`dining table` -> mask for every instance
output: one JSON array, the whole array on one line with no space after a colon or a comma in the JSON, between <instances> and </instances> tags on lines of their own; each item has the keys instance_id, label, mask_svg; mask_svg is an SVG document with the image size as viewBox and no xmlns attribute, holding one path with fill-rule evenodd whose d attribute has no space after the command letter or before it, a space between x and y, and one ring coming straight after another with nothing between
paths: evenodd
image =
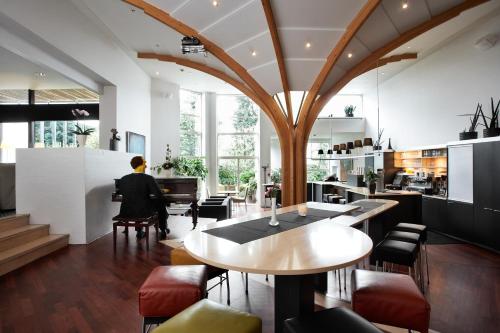
<instances>
[{"instance_id":1,"label":"dining table","mask_svg":"<svg viewBox=\"0 0 500 333\"><path fill-rule=\"evenodd\" d=\"M310 202L278 209L276 213L280 224L274 227L268 224L272 211L264 211L205 225L190 232L184 239L184 247L191 256L207 264L221 268L241 272L274 275L274 317L275 333L283 332L284 321L290 318L314 313L315 275L351 266L361 262L369 256L373 247L372 241L366 233L351 226L366 222L371 217L381 213L397 205L397 201L373 199L366 199L356 203L344 205ZM304 204L307 208L307 216L300 216L297 211L304 211Z\"/></svg>"}]
</instances>

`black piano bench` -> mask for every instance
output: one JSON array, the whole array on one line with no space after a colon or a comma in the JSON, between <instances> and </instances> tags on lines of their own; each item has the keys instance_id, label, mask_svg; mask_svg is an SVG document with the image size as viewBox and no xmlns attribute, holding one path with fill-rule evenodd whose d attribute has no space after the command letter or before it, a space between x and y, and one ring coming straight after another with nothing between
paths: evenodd
<instances>
[{"instance_id":1,"label":"black piano bench","mask_svg":"<svg viewBox=\"0 0 500 333\"><path fill-rule=\"evenodd\" d=\"M158 243L159 237L159 224L158 215L155 214L149 217L143 218L139 218L123 217L119 215L112 218L113 222L113 241L114 251L116 251L116 247L117 227L121 226L125 227L125 232L127 238L128 236L128 227L134 227L145 228L146 247L149 252L149 227L154 225L156 233L156 240Z\"/></svg>"}]
</instances>

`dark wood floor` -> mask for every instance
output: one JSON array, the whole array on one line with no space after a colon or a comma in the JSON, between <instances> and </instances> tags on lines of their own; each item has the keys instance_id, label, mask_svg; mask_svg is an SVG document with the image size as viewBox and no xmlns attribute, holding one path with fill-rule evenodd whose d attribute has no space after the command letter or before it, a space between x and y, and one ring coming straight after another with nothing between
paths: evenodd
<instances>
[{"instance_id":1,"label":"dark wood floor","mask_svg":"<svg viewBox=\"0 0 500 333\"><path fill-rule=\"evenodd\" d=\"M124 235L120 235L117 254L113 255L111 234L106 236L87 246L71 246L0 278L0 332L140 332L140 319L137 308L137 289L155 266L168 264L168 248L161 244L155 244L149 252L145 251L142 244L138 244L131 234L128 244L124 241ZM428 246L431 271L431 285L427 295L432 307L431 328L440 332L497 332L500 325L500 256L485 251L469 245L453 244ZM235 272L231 276L232 306L255 313L264 319L264 332L272 333L273 292L271 287L255 280L250 280L250 296L246 297L243 291L243 281L241 275ZM217 289L209 298L225 301L225 289L220 295Z\"/></svg>"}]
</instances>

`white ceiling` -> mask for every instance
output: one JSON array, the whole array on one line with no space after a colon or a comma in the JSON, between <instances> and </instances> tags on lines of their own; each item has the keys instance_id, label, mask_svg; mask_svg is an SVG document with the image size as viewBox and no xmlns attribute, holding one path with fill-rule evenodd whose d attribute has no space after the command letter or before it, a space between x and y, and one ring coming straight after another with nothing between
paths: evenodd
<instances>
[{"instance_id":1,"label":"white ceiling","mask_svg":"<svg viewBox=\"0 0 500 333\"><path fill-rule=\"evenodd\" d=\"M32 89L36 90L47 89L56 89L81 88L81 86L66 78L56 72L35 64L5 49L0 47L0 89ZM35 74L37 73L45 73L44 77Z\"/></svg>"},{"instance_id":2,"label":"white ceiling","mask_svg":"<svg viewBox=\"0 0 500 333\"><path fill-rule=\"evenodd\" d=\"M421 35L391 52L387 56L411 52L418 52L418 59L406 60L400 62L387 64L379 69L379 82L384 82L432 53L463 33L470 29L476 24L482 22L486 17L498 15L500 12L500 1L495 0L469 10L463 13L459 16ZM376 89L377 75L377 70L374 69L356 78L343 88L339 93L344 94L365 94ZM434 13L438 13L442 10L441 7L443 0L428 3L433 5L430 10Z\"/></svg>"},{"instance_id":3,"label":"white ceiling","mask_svg":"<svg viewBox=\"0 0 500 333\"><path fill-rule=\"evenodd\" d=\"M219 5L214 7L211 0L146 0L169 13L173 17L190 26L221 47L240 64L272 95L283 90L273 46L261 1L257 0L219 0ZM291 90L300 91L309 89L325 62L326 58L343 34L346 28L367 0L272 0L272 6L281 42ZM94 19L111 32L126 51L151 77L159 77L190 89L229 93L237 91L219 80L192 69L180 70L180 66L152 60L140 60L136 58L137 51L152 52L184 57L209 65L235 78L236 74L210 54L206 57L199 55L183 56L180 51L181 34L153 19L138 9L119 0L74 0L88 7ZM349 44L328 77L321 93L327 89L347 71L373 51L407 30L450 8L464 0L409 0L409 9L401 10L401 0L383 0ZM494 0L490 3L475 9L474 19L464 19L465 14L453 20L455 24L447 24L448 28L437 33L430 33L426 38L413 41L412 51L419 52L420 56L487 13L492 4L498 6L500 0ZM394 69L394 73L412 63L408 61L403 65L399 64L386 66ZM304 46L310 42L310 49ZM352 59L346 56L352 52Z\"/></svg>"}]
</instances>

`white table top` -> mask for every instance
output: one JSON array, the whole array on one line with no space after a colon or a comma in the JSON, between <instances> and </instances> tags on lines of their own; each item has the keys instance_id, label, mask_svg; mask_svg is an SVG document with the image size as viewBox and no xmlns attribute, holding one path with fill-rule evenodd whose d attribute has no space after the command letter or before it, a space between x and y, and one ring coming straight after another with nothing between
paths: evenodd
<instances>
[{"instance_id":1,"label":"white table top","mask_svg":"<svg viewBox=\"0 0 500 333\"><path fill-rule=\"evenodd\" d=\"M373 244L369 236L356 229L333 223L338 217L332 220L326 219L243 244L237 243L202 232L202 230L230 225L263 217L270 216L272 212L268 211L248 215L242 218L227 220L207 225L201 229L191 231L184 240L184 246L191 255L202 262L218 267L243 272L279 275L301 275L319 273L349 266L368 256L372 250ZM358 208L352 205L339 205L308 202L308 207L312 208L333 210L347 212ZM386 210L393 206L391 200L376 200L384 203L384 206L377 208L378 213ZM297 206L292 206L277 210L278 214L297 210ZM365 219L370 216L362 213L361 218ZM358 220L358 216L352 218Z\"/></svg>"}]
</instances>

